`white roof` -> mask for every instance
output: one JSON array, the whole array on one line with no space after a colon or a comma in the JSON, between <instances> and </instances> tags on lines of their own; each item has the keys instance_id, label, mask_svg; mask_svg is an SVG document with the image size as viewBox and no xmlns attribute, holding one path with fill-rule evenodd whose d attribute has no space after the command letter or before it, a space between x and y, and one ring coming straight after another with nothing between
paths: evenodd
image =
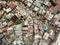
<instances>
[{"instance_id":1,"label":"white roof","mask_svg":"<svg viewBox=\"0 0 60 45\"><path fill-rule=\"evenodd\" d=\"M49 35L46 31L43 37L43 38L47 40L49 36Z\"/></svg>"}]
</instances>

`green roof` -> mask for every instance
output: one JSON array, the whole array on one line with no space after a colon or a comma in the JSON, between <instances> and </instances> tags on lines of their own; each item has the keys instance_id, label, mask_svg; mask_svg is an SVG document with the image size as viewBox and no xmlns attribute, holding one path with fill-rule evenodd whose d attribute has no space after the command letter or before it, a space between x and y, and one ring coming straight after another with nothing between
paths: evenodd
<instances>
[{"instance_id":1,"label":"green roof","mask_svg":"<svg viewBox=\"0 0 60 45\"><path fill-rule=\"evenodd\" d=\"M38 7L42 6L40 5L42 4L36 1L35 2L34 4Z\"/></svg>"},{"instance_id":2,"label":"green roof","mask_svg":"<svg viewBox=\"0 0 60 45\"><path fill-rule=\"evenodd\" d=\"M10 19L10 16L8 15L6 15L6 19Z\"/></svg>"}]
</instances>

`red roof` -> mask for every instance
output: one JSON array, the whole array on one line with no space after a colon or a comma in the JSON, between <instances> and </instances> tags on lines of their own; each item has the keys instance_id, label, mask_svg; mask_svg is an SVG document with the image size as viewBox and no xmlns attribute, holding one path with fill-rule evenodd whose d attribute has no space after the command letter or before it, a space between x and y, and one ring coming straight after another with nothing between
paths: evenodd
<instances>
[{"instance_id":1,"label":"red roof","mask_svg":"<svg viewBox=\"0 0 60 45\"><path fill-rule=\"evenodd\" d=\"M33 30L33 28L34 27L30 26L28 27L28 31Z\"/></svg>"},{"instance_id":2,"label":"red roof","mask_svg":"<svg viewBox=\"0 0 60 45\"><path fill-rule=\"evenodd\" d=\"M12 9L15 5L14 2L9 2L8 7L9 5Z\"/></svg>"},{"instance_id":3,"label":"red roof","mask_svg":"<svg viewBox=\"0 0 60 45\"><path fill-rule=\"evenodd\" d=\"M53 22L56 22L58 19L57 18L53 18Z\"/></svg>"},{"instance_id":4,"label":"red roof","mask_svg":"<svg viewBox=\"0 0 60 45\"><path fill-rule=\"evenodd\" d=\"M5 29L1 32L6 33L8 31Z\"/></svg>"},{"instance_id":5,"label":"red roof","mask_svg":"<svg viewBox=\"0 0 60 45\"><path fill-rule=\"evenodd\" d=\"M40 24L37 26L42 27L42 23L38 23Z\"/></svg>"},{"instance_id":6,"label":"red roof","mask_svg":"<svg viewBox=\"0 0 60 45\"><path fill-rule=\"evenodd\" d=\"M56 0L56 3L60 5L60 0Z\"/></svg>"},{"instance_id":7,"label":"red roof","mask_svg":"<svg viewBox=\"0 0 60 45\"><path fill-rule=\"evenodd\" d=\"M45 17L44 15L45 18L49 18L49 15L46 13Z\"/></svg>"}]
</instances>

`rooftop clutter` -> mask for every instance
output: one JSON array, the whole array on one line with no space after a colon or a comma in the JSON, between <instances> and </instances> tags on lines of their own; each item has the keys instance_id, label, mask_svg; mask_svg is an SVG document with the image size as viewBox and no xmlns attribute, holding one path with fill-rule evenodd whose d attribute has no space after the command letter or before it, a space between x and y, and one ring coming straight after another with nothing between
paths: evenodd
<instances>
[{"instance_id":1,"label":"rooftop clutter","mask_svg":"<svg viewBox=\"0 0 60 45\"><path fill-rule=\"evenodd\" d=\"M59 5L60 7L59 0L55 1L56 0L28 0L14 1L16 0L8 1L2 1L0 0L0 44L3 45L45 45L43 44L48 45L50 45L52 40L53 42L55 39L56 36L57 38L56 34L58 34L60 30L60 10L58 9L60 9Z\"/></svg>"}]
</instances>

